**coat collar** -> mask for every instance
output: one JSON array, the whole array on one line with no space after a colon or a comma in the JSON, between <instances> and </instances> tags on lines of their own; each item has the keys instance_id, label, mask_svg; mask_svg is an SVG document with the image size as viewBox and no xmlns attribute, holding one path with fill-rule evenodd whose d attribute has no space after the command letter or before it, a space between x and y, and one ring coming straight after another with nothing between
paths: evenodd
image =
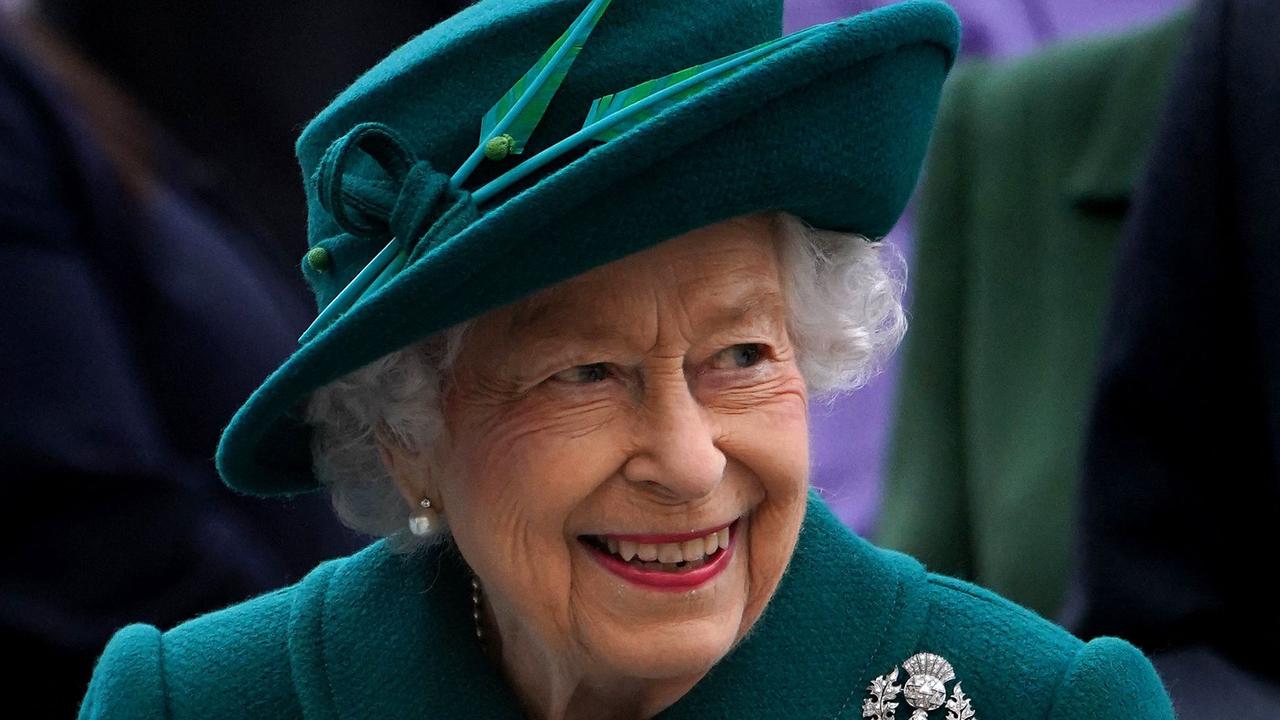
<instances>
[{"instance_id":1,"label":"coat collar","mask_svg":"<svg viewBox=\"0 0 1280 720\"><path fill-rule=\"evenodd\" d=\"M1103 90L1103 100L1094 125L1097 129L1091 136L1073 167L1068 171L1066 189L1073 206L1085 212L1114 210L1121 213L1125 211L1152 145L1176 56L1187 33L1190 15L1184 11L1133 38L1136 47L1132 51L1121 54L1110 85Z\"/></svg>"},{"instance_id":2,"label":"coat collar","mask_svg":"<svg viewBox=\"0 0 1280 720\"><path fill-rule=\"evenodd\" d=\"M299 699L309 718L461 717L520 718L516 699L484 655L472 633L468 572L454 551L438 549L415 557L394 556L381 541L351 557L326 565L305 580L290 623L289 647ZM660 716L666 720L720 716L765 717L838 717L857 710L868 682L908 655L926 621L926 576L919 564L903 555L878 549L849 532L815 495L811 496L795 554L773 600L747 638L682 699ZM778 668L786 668L787 681L781 683Z\"/></svg>"}]
</instances>

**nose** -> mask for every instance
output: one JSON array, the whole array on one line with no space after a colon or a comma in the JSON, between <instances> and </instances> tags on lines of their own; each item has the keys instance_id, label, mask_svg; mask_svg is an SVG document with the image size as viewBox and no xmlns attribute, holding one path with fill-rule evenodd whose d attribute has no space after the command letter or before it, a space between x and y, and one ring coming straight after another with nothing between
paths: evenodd
<instances>
[{"instance_id":1,"label":"nose","mask_svg":"<svg viewBox=\"0 0 1280 720\"><path fill-rule=\"evenodd\" d=\"M700 404L692 394L682 373L663 381L647 383L641 405L637 410L634 436L638 441L637 448L623 466L623 475L627 480L642 484L661 501L671 503L691 502L705 497L718 487L724 476L726 457L716 442L720 430L713 414Z\"/></svg>"}]
</instances>

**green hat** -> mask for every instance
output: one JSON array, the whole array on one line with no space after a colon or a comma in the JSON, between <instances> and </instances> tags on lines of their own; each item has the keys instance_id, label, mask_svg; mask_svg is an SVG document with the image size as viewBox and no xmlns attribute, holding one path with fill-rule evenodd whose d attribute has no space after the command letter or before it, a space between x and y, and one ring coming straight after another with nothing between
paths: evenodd
<instances>
[{"instance_id":1,"label":"green hat","mask_svg":"<svg viewBox=\"0 0 1280 720\"><path fill-rule=\"evenodd\" d=\"M310 392L370 362L454 324L675 236L731 217L766 210L786 210L821 228L881 237L895 224L916 182L945 77L958 46L958 21L948 6L932 0L912 0L781 37L782 0L484 0L409 41L359 79L307 126L296 145L307 192L309 246L301 265L323 312L298 349L249 399L228 425L218 449L217 467L229 487L262 496L316 490L304 406Z\"/></svg>"}]
</instances>

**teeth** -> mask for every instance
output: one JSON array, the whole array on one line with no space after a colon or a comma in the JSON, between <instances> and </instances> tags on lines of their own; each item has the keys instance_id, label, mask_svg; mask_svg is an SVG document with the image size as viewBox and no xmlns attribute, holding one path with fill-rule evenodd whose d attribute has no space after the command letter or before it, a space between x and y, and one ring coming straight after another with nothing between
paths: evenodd
<instances>
[{"instance_id":1,"label":"teeth","mask_svg":"<svg viewBox=\"0 0 1280 720\"><path fill-rule=\"evenodd\" d=\"M662 543L657 546L658 552L658 560L664 564L679 562L683 560L683 552L680 544L674 543Z\"/></svg>"},{"instance_id":2,"label":"teeth","mask_svg":"<svg viewBox=\"0 0 1280 720\"><path fill-rule=\"evenodd\" d=\"M618 547L617 554L625 561L630 561L637 555L637 543L630 541L622 540L618 542Z\"/></svg>"},{"instance_id":3,"label":"teeth","mask_svg":"<svg viewBox=\"0 0 1280 720\"><path fill-rule=\"evenodd\" d=\"M683 558L686 562L703 559L704 555L705 543L703 539L694 539L682 543Z\"/></svg>"},{"instance_id":4,"label":"teeth","mask_svg":"<svg viewBox=\"0 0 1280 720\"><path fill-rule=\"evenodd\" d=\"M683 562L686 568L704 565L706 558L718 550L729 547L729 529L725 528L704 537L677 543L661 543L655 544L641 543L613 538L600 538L610 552L617 555L627 562L636 560L669 570L678 569L675 564Z\"/></svg>"}]
</instances>

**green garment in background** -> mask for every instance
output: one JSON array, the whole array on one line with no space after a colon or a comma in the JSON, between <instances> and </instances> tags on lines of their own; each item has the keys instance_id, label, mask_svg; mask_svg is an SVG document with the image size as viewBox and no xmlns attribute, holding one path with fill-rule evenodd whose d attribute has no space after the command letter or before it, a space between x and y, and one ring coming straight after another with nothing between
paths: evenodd
<instances>
[{"instance_id":1,"label":"green garment in background","mask_svg":"<svg viewBox=\"0 0 1280 720\"><path fill-rule=\"evenodd\" d=\"M753 719L860 720L868 684L917 652L933 652L948 660L962 689L980 720L1173 720L1173 709L1157 674L1140 651L1120 639L1102 638L1086 643L1018 606L959 580L929 575L910 557L876 548L853 534L812 494L796 551L772 601L747 637L687 694L659 716L661 720ZM349 719L515 719L521 715L515 698L474 637L469 574L455 551L441 544L417 556L393 556L381 540L353 556L323 564L300 583L163 631L139 623L120 630L105 649L80 712L80 720ZM898 694L900 720L911 712Z\"/></svg>"},{"instance_id":2,"label":"green garment in background","mask_svg":"<svg viewBox=\"0 0 1280 720\"><path fill-rule=\"evenodd\" d=\"M1113 256L1133 188L1154 136L1170 74L1188 26L1186 13L1136 33L1069 44L1008 65L972 64L958 69L948 82L926 170L918 212L912 307L878 541L916 556L933 571L969 579L1052 618L1060 610L1069 571L1076 488L1103 313L1108 303Z\"/></svg>"}]
</instances>

